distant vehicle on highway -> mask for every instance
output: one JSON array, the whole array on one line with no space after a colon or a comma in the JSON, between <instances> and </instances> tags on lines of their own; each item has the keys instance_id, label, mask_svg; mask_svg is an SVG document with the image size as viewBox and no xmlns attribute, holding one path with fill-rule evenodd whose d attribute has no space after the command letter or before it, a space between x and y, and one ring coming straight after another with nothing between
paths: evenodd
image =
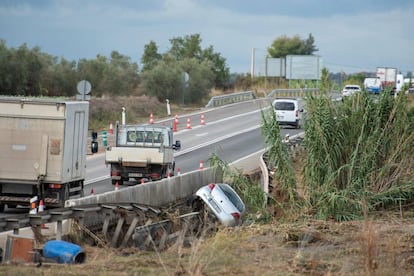
<instances>
[{"instance_id":1,"label":"distant vehicle on highway","mask_svg":"<svg viewBox=\"0 0 414 276\"><path fill-rule=\"evenodd\" d=\"M345 85L341 92L342 96L350 96L356 93L360 93L362 91L360 86L359 85L349 84L350 85Z\"/></svg>"},{"instance_id":2,"label":"distant vehicle on highway","mask_svg":"<svg viewBox=\"0 0 414 276\"><path fill-rule=\"evenodd\" d=\"M242 200L229 184L222 183L211 183L207 185L202 187L196 192L196 196L193 200L192 205L200 210L200 199L224 226L235 226L240 225L242 221L241 217L245 211L245 206Z\"/></svg>"},{"instance_id":3,"label":"distant vehicle on highway","mask_svg":"<svg viewBox=\"0 0 414 276\"><path fill-rule=\"evenodd\" d=\"M303 125L305 114L304 103L302 99L298 98L293 98L289 99L278 99L274 100L272 105L276 114L276 119L279 125L290 125L299 128Z\"/></svg>"},{"instance_id":4,"label":"distant vehicle on highway","mask_svg":"<svg viewBox=\"0 0 414 276\"><path fill-rule=\"evenodd\" d=\"M378 78L365 78L364 83L364 87L367 92L375 94L379 94L382 89L382 84L380 79Z\"/></svg>"}]
</instances>

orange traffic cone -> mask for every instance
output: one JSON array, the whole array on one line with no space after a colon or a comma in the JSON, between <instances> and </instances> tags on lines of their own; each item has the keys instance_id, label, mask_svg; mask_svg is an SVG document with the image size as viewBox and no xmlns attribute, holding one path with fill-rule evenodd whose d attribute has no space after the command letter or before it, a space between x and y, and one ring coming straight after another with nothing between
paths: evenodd
<instances>
[{"instance_id":1,"label":"orange traffic cone","mask_svg":"<svg viewBox=\"0 0 414 276\"><path fill-rule=\"evenodd\" d=\"M149 123L152 124L154 123L153 113L150 114L150 119Z\"/></svg>"},{"instance_id":2,"label":"orange traffic cone","mask_svg":"<svg viewBox=\"0 0 414 276\"><path fill-rule=\"evenodd\" d=\"M92 186L90 193L90 195L94 195L94 190Z\"/></svg>"},{"instance_id":3,"label":"orange traffic cone","mask_svg":"<svg viewBox=\"0 0 414 276\"><path fill-rule=\"evenodd\" d=\"M177 132L177 123L178 122L174 121L173 126L173 132Z\"/></svg>"},{"instance_id":4,"label":"orange traffic cone","mask_svg":"<svg viewBox=\"0 0 414 276\"><path fill-rule=\"evenodd\" d=\"M192 129L191 128L190 118L187 118L187 124L186 128L188 129Z\"/></svg>"},{"instance_id":5,"label":"orange traffic cone","mask_svg":"<svg viewBox=\"0 0 414 276\"><path fill-rule=\"evenodd\" d=\"M39 213L44 211L45 209L43 200L40 200L38 210Z\"/></svg>"},{"instance_id":6,"label":"orange traffic cone","mask_svg":"<svg viewBox=\"0 0 414 276\"><path fill-rule=\"evenodd\" d=\"M178 116L176 113L174 121L176 124L179 124Z\"/></svg>"},{"instance_id":7,"label":"orange traffic cone","mask_svg":"<svg viewBox=\"0 0 414 276\"><path fill-rule=\"evenodd\" d=\"M37 210L36 203L38 199L38 197L36 196L30 199L30 209L29 214L37 214Z\"/></svg>"},{"instance_id":8,"label":"orange traffic cone","mask_svg":"<svg viewBox=\"0 0 414 276\"><path fill-rule=\"evenodd\" d=\"M111 122L109 128L109 133L112 134L113 134L113 125Z\"/></svg>"},{"instance_id":9,"label":"orange traffic cone","mask_svg":"<svg viewBox=\"0 0 414 276\"><path fill-rule=\"evenodd\" d=\"M205 125L204 115L202 112L201 117L201 122L200 123L201 125Z\"/></svg>"},{"instance_id":10,"label":"orange traffic cone","mask_svg":"<svg viewBox=\"0 0 414 276\"><path fill-rule=\"evenodd\" d=\"M119 183L117 181L115 185L115 190L119 190Z\"/></svg>"},{"instance_id":11,"label":"orange traffic cone","mask_svg":"<svg viewBox=\"0 0 414 276\"><path fill-rule=\"evenodd\" d=\"M43 200L40 200L38 208L38 213L44 212L45 208ZM41 229L47 229L47 228L45 224L41 224Z\"/></svg>"},{"instance_id":12,"label":"orange traffic cone","mask_svg":"<svg viewBox=\"0 0 414 276\"><path fill-rule=\"evenodd\" d=\"M181 175L181 169L179 168L177 168L177 174L178 176Z\"/></svg>"},{"instance_id":13,"label":"orange traffic cone","mask_svg":"<svg viewBox=\"0 0 414 276\"><path fill-rule=\"evenodd\" d=\"M141 178L141 184L144 184L145 182L144 178Z\"/></svg>"},{"instance_id":14,"label":"orange traffic cone","mask_svg":"<svg viewBox=\"0 0 414 276\"><path fill-rule=\"evenodd\" d=\"M203 160L200 160L199 170L203 170L204 168L203 164Z\"/></svg>"}]
</instances>

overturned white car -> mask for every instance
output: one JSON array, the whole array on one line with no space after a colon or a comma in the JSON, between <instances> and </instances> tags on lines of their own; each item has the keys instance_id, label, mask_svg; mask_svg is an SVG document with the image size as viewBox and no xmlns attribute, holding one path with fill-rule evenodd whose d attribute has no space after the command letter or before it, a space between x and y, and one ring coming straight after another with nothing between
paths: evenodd
<instances>
[{"instance_id":1,"label":"overturned white car","mask_svg":"<svg viewBox=\"0 0 414 276\"><path fill-rule=\"evenodd\" d=\"M200 203L200 200L205 204L223 225L228 226L236 226L241 224L242 220L241 218L245 211L245 206L242 200L229 184L222 183L211 183L202 187L196 192L196 196L193 200L193 206L197 206L197 203Z\"/></svg>"}]
</instances>

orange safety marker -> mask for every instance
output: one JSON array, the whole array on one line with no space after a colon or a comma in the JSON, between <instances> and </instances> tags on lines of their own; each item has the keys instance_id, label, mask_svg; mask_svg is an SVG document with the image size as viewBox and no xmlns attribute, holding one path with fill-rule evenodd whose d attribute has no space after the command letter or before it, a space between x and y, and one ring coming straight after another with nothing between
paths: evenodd
<instances>
[{"instance_id":1,"label":"orange safety marker","mask_svg":"<svg viewBox=\"0 0 414 276\"><path fill-rule=\"evenodd\" d=\"M205 125L204 113L201 114L201 119L200 123L201 125Z\"/></svg>"},{"instance_id":2,"label":"orange safety marker","mask_svg":"<svg viewBox=\"0 0 414 276\"><path fill-rule=\"evenodd\" d=\"M37 214L37 210L36 203L38 199L38 197L36 196L30 199L30 209L29 214Z\"/></svg>"},{"instance_id":3,"label":"orange safety marker","mask_svg":"<svg viewBox=\"0 0 414 276\"><path fill-rule=\"evenodd\" d=\"M150 119L149 123L152 124L154 123L153 113L150 114Z\"/></svg>"},{"instance_id":4,"label":"orange safety marker","mask_svg":"<svg viewBox=\"0 0 414 276\"><path fill-rule=\"evenodd\" d=\"M187 124L186 128L189 129L191 129L191 125L190 118L187 118Z\"/></svg>"},{"instance_id":5,"label":"orange safety marker","mask_svg":"<svg viewBox=\"0 0 414 276\"><path fill-rule=\"evenodd\" d=\"M177 174L178 176L181 175L181 169L179 168L177 168Z\"/></svg>"},{"instance_id":6,"label":"orange safety marker","mask_svg":"<svg viewBox=\"0 0 414 276\"><path fill-rule=\"evenodd\" d=\"M113 125L111 121L109 128L109 133L112 134L113 134Z\"/></svg>"},{"instance_id":7,"label":"orange safety marker","mask_svg":"<svg viewBox=\"0 0 414 276\"><path fill-rule=\"evenodd\" d=\"M204 168L203 164L203 160L200 160L199 170L203 170Z\"/></svg>"},{"instance_id":8,"label":"orange safety marker","mask_svg":"<svg viewBox=\"0 0 414 276\"><path fill-rule=\"evenodd\" d=\"M119 190L119 185L118 180L115 185L115 190Z\"/></svg>"},{"instance_id":9,"label":"orange safety marker","mask_svg":"<svg viewBox=\"0 0 414 276\"><path fill-rule=\"evenodd\" d=\"M45 208L44 209L44 204L43 200L40 200L38 210L39 214L40 212L44 212Z\"/></svg>"},{"instance_id":10,"label":"orange safety marker","mask_svg":"<svg viewBox=\"0 0 414 276\"><path fill-rule=\"evenodd\" d=\"M173 126L173 132L177 132L177 125L176 121L174 121Z\"/></svg>"},{"instance_id":11,"label":"orange safety marker","mask_svg":"<svg viewBox=\"0 0 414 276\"><path fill-rule=\"evenodd\" d=\"M178 116L176 113L174 121L176 124L179 124Z\"/></svg>"},{"instance_id":12,"label":"orange safety marker","mask_svg":"<svg viewBox=\"0 0 414 276\"><path fill-rule=\"evenodd\" d=\"M38 213L44 212L45 208L43 200L40 200L38 208ZM48 229L48 227L45 227L47 226L43 223L42 225L41 223L41 229Z\"/></svg>"}]
</instances>

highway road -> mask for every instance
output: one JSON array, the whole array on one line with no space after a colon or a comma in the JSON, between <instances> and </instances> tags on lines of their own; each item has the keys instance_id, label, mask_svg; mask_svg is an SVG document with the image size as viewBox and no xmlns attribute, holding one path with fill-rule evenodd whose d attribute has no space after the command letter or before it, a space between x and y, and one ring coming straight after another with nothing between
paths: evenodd
<instances>
[{"instance_id":1,"label":"highway road","mask_svg":"<svg viewBox=\"0 0 414 276\"><path fill-rule=\"evenodd\" d=\"M263 150L266 146L264 143L260 128L262 117L262 112L267 115L269 111L270 102L263 99L258 99L251 101L229 105L218 108L201 110L195 113L179 116L178 130L174 135L174 140L180 140L182 144L182 150L175 152L176 172L179 167L182 173L198 170L200 165L202 159L204 168L209 166L208 160L213 153L226 162L230 163ZM92 189L95 194L113 190L114 188L109 178L109 169L104 162L105 154L99 154L97 155L89 156L87 162L87 175L85 187L85 195L90 194ZM294 135L304 130L289 128L284 128L280 131L283 138L285 134ZM153 123L156 125L172 125L174 118L170 118ZM190 118L191 125L191 129L187 129L187 118ZM201 126L201 114L204 114L204 118L205 124ZM251 166L258 166L258 162L253 160Z\"/></svg>"}]
</instances>

